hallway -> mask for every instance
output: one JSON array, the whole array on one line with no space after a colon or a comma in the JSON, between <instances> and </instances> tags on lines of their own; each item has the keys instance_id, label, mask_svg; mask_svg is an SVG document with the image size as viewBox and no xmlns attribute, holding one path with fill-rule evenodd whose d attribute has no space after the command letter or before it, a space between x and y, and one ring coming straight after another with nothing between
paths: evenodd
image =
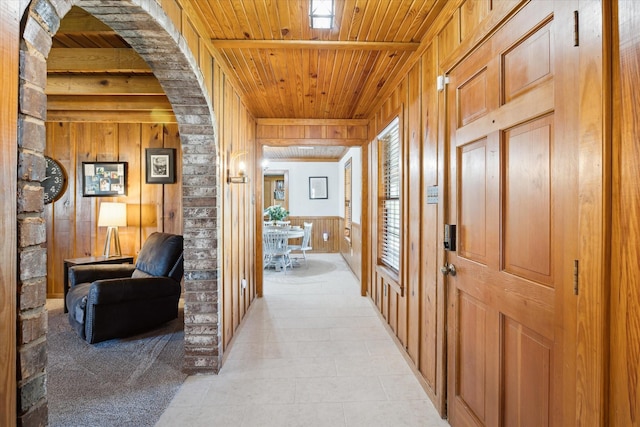
<instances>
[{"instance_id":1,"label":"hallway","mask_svg":"<svg viewBox=\"0 0 640 427\"><path fill-rule=\"evenodd\" d=\"M254 302L229 349L219 376L192 376L187 379L157 424L161 427L178 425L199 426L394 426L449 426L438 415L408 364L386 329L371 301L359 295L359 282L339 254L308 254L308 267L303 264L285 275L281 272L264 271L264 296Z\"/></svg>"}]
</instances>

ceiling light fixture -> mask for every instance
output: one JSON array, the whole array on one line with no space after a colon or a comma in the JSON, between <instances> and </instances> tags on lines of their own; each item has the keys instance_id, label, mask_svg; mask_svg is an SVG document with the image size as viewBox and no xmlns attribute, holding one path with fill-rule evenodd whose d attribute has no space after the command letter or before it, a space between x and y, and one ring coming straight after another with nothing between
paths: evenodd
<instances>
[{"instance_id":1,"label":"ceiling light fixture","mask_svg":"<svg viewBox=\"0 0 640 427\"><path fill-rule=\"evenodd\" d=\"M309 15L311 28L318 29L330 29L333 27L334 9L334 0L310 0L310 11Z\"/></svg>"},{"instance_id":2,"label":"ceiling light fixture","mask_svg":"<svg viewBox=\"0 0 640 427\"><path fill-rule=\"evenodd\" d=\"M303 150L314 150L315 147L311 146L299 146L298 149Z\"/></svg>"}]
</instances>

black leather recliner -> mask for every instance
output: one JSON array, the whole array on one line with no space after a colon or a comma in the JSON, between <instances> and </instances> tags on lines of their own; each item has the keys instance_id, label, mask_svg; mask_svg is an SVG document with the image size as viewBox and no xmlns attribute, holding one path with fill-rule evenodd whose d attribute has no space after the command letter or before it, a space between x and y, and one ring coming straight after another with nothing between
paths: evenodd
<instances>
[{"instance_id":1,"label":"black leather recliner","mask_svg":"<svg viewBox=\"0 0 640 427\"><path fill-rule=\"evenodd\" d=\"M150 235L140 251L136 264L90 265L70 267L69 272L70 289L66 298L70 323L79 335L89 343L95 343L115 338L125 337L151 329L177 317L183 271L183 236L157 232Z\"/></svg>"}]
</instances>

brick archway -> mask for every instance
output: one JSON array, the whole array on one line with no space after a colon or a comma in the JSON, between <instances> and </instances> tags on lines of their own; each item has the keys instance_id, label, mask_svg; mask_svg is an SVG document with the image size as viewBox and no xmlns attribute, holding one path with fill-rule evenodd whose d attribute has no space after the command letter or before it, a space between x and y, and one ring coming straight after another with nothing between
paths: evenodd
<instances>
[{"instance_id":1,"label":"brick archway","mask_svg":"<svg viewBox=\"0 0 640 427\"><path fill-rule=\"evenodd\" d=\"M219 213L217 196L220 182L215 117L206 87L196 61L182 36L158 4L149 0L33 0L24 13L20 49L20 66L18 156L18 284L18 346L17 350L18 400L18 415L23 425L37 424L47 417L46 386L46 344L47 316L44 307L46 300L46 250L42 246L46 238L46 227L43 216L43 195L39 183L45 176L44 150L46 146L45 127L47 104L45 90L47 75L46 59L52 46L52 36L57 32L61 20L74 5L81 7L112 28L131 45L149 65L165 91L178 122L182 147L183 232L185 241L185 370L192 372L217 372L220 366L218 306L210 301L218 301L218 274L219 262L217 236Z\"/></svg>"}]
</instances>

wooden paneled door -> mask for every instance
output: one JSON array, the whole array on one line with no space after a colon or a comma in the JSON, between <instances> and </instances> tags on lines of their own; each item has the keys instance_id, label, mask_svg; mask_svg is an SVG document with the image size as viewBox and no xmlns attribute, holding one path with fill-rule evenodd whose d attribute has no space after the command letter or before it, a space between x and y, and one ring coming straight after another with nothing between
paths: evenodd
<instances>
[{"instance_id":1,"label":"wooden paneled door","mask_svg":"<svg viewBox=\"0 0 640 427\"><path fill-rule=\"evenodd\" d=\"M448 408L451 426L503 426L536 427L572 425L575 414L575 388L571 386L575 369L573 272L577 241L577 138L573 137L576 130L572 70L569 63L577 57L569 29L573 27L572 2L533 1L515 15L473 53L450 70L446 96L449 128L449 189L448 222L457 226L457 249L447 252L448 274Z\"/></svg>"}]
</instances>

